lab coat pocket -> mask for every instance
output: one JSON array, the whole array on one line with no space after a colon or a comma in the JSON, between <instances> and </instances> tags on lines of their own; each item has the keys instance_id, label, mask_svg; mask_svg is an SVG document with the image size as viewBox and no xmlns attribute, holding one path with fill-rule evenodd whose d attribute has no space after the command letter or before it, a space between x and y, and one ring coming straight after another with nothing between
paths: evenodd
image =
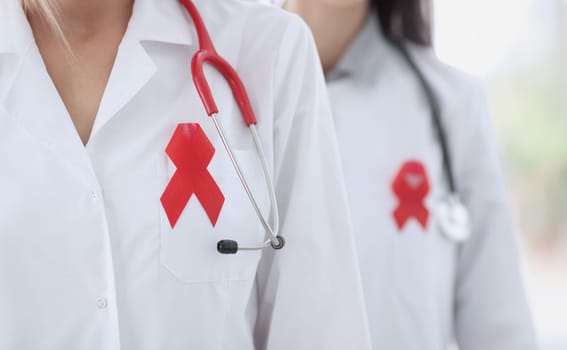
<instances>
[{"instance_id":1,"label":"lab coat pocket","mask_svg":"<svg viewBox=\"0 0 567 350\"><path fill-rule=\"evenodd\" d=\"M161 247L161 264L180 281L186 283L217 282L252 279L255 275L260 255L259 251L246 251L231 255L224 255L217 252L217 243L221 240L226 239L235 240L242 244L259 242L263 240L264 232L250 204L246 193L237 175L223 149L217 149L215 157L207 169L225 198L216 221L212 219L197 195L192 194L173 228L162 204L160 205ZM236 150L235 154L256 196L265 210L268 197L262 187L263 181L260 164L254 151ZM175 172L175 168L164 154L159 160L160 178L165 189Z\"/></svg>"},{"instance_id":2,"label":"lab coat pocket","mask_svg":"<svg viewBox=\"0 0 567 350\"><path fill-rule=\"evenodd\" d=\"M406 308L414 309L417 317L424 317L437 306L439 301L447 301L441 304L450 303L453 297L454 283L457 259L457 244L447 239L438 229L435 225L430 225L426 231L414 225L399 238L394 248L395 255L394 272L396 298L404 304Z\"/></svg>"}]
</instances>

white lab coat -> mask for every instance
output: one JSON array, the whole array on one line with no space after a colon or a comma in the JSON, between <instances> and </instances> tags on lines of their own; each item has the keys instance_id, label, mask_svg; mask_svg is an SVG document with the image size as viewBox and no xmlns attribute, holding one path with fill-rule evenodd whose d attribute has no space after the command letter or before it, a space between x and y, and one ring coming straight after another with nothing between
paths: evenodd
<instances>
[{"instance_id":1,"label":"white lab coat","mask_svg":"<svg viewBox=\"0 0 567 350\"><path fill-rule=\"evenodd\" d=\"M372 15L334 71L328 75L328 85L343 162L354 225L368 315L374 349L417 350L445 350L455 338L461 350L532 350L536 347L529 313L518 268L515 234L507 203L492 129L482 90L473 80L439 62L431 50L410 46L411 52L440 99L443 123L446 129L458 190L470 213L472 220L472 235L469 240L461 244L444 236L437 227L436 207L448 191L442 167L441 151L433 124L429 105L417 78L395 48L389 44L378 30L378 22ZM415 160L425 165L431 189L425 201L430 217L426 230L413 217L400 231L392 215L399 203L392 189L393 181L402 164L410 160Z\"/></svg>"},{"instance_id":2,"label":"white lab coat","mask_svg":"<svg viewBox=\"0 0 567 350\"><path fill-rule=\"evenodd\" d=\"M229 0L198 0L197 4L219 52L234 65L246 85L259 120L258 129L274 176L281 217L281 233L288 242L282 251L244 252L231 256L217 254L216 243L221 239L235 239L242 243L261 243L264 234L239 182L210 119L206 116L190 76L189 63L197 45L193 24L176 0L137 0L128 29L123 40L87 146L83 146L45 68L18 0L1 0L0 5L0 350L21 350L294 349L369 349L369 340L361 290L332 119L313 40L304 24L296 17L268 7ZM198 122L217 150L208 168L226 199L214 228L198 200L193 195L173 230L159 200L174 171L164 151L178 123ZM227 133L265 213L270 209L254 145L226 84L215 71L207 72Z\"/></svg>"}]
</instances>

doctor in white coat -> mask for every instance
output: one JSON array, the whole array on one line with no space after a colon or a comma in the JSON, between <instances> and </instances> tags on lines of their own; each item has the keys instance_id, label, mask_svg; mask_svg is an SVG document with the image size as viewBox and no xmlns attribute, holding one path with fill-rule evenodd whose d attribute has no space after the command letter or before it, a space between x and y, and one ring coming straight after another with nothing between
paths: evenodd
<instances>
[{"instance_id":1,"label":"doctor in white coat","mask_svg":"<svg viewBox=\"0 0 567 350\"><path fill-rule=\"evenodd\" d=\"M268 248L228 255L217 252L218 240L231 239L246 245L264 241L265 234L230 161L211 119L207 116L191 78L190 61L198 46L194 23L177 0L23 0L0 0L0 350L27 350L336 349L370 349L366 319L332 120L316 49L308 29L298 17L269 7L232 0L195 0L196 5L219 53L234 66L247 88L258 121L257 130L275 186L280 219L280 234L287 242L281 251ZM274 218L255 146L227 84L218 72L207 68L207 76L220 111L219 117L264 215Z\"/></svg>"},{"instance_id":2,"label":"doctor in white coat","mask_svg":"<svg viewBox=\"0 0 567 350\"><path fill-rule=\"evenodd\" d=\"M518 267L515 231L508 207L492 128L482 90L473 79L439 62L431 48L430 17L431 4L427 1L375 0L288 0L286 7L302 15L313 31L326 75L346 177L374 349L411 350L446 350L455 340L461 350L534 350L536 343Z\"/></svg>"}]
</instances>

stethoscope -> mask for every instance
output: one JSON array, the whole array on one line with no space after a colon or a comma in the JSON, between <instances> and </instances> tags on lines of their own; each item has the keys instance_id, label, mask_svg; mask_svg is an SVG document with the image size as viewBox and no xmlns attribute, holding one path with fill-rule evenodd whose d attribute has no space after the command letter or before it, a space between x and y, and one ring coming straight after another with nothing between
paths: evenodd
<instances>
[{"instance_id":1,"label":"stethoscope","mask_svg":"<svg viewBox=\"0 0 567 350\"><path fill-rule=\"evenodd\" d=\"M441 110L439 101L431 85L430 85L408 50L403 43L397 40L389 40L400 53L415 74L426 96L430 109L433 124L439 141L442 157L443 169L448 186L449 193L437 204L435 216L440 230L447 238L457 242L462 242L468 239L471 234L471 229L469 211L462 201L457 188L451 160L446 132L441 119Z\"/></svg>"},{"instance_id":2,"label":"stethoscope","mask_svg":"<svg viewBox=\"0 0 567 350\"><path fill-rule=\"evenodd\" d=\"M283 248L285 244L284 238L278 235L279 229L279 217L274 185L263 148L260 141L256 127L257 121L247 93L245 87L234 68L216 51L207 29L197 8L191 0L179 0L186 9L194 24L198 38L199 49L192 59L191 66L193 81L207 114L212 120L234 168L254 210L265 231L267 238L264 242L253 245L242 246L235 240L222 240L217 243L217 251L222 254L234 254L241 251L261 250L268 247L278 250ZM218 108L204 73L203 67L206 62L213 66L224 78L230 87L245 123L250 131L262 167L265 180L268 191L273 219L272 226L262 213L259 205L242 171L238 160L234 153L229 140L217 115L218 115Z\"/></svg>"}]
</instances>

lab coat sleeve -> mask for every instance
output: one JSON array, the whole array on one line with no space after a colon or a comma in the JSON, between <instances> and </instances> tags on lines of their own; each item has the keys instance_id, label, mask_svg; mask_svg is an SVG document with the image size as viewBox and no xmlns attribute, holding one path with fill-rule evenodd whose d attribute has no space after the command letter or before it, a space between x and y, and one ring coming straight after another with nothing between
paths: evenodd
<instances>
[{"instance_id":1,"label":"lab coat sleeve","mask_svg":"<svg viewBox=\"0 0 567 350\"><path fill-rule=\"evenodd\" d=\"M281 45L275 72L274 131L274 161L275 183L281 221L281 234L288 242L282 251L264 250L257 277L259 309L255 332L256 349L282 350L321 349L371 349L352 234L338 152L328 99L317 53L312 36L304 23L294 16Z\"/></svg>"},{"instance_id":2,"label":"lab coat sleeve","mask_svg":"<svg viewBox=\"0 0 567 350\"><path fill-rule=\"evenodd\" d=\"M506 198L505 188L500 166L497 148L483 91L478 84L471 84L471 88L466 94L465 103L457 107L460 111L452 111L457 115L465 116L451 129L460 131L453 133L453 147L458 153L456 157L457 181L461 195L470 211L472 226L472 237L460 247L456 286L455 325L456 336L461 350L532 350L537 348L530 314L519 270L515 228Z\"/></svg>"}]
</instances>

